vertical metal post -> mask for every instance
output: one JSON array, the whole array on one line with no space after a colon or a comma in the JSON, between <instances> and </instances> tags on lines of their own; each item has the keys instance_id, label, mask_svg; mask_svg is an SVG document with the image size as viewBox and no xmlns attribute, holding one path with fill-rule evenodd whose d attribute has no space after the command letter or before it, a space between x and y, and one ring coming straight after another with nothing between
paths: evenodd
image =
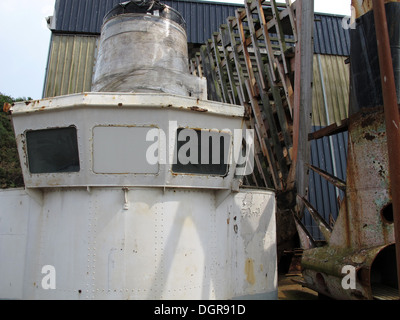
<instances>
[{"instance_id":1,"label":"vertical metal post","mask_svg":"<svg viewBox=\"0 0 400 320\"><path fill-rule=\"evenodd\" d=\"M392 59L384 0L372 0L374 14L381 74L386 128L389 160L390 186L390 190L392 198L394 222L394 229L396 245L397 269L399 289L400 291L400 199L400 124L399 109L397 101L395 82Z\"/></svg>"},{"instance_id":2,"label":"vertical metal post","mask_svg":"<svg viewBox=\"0 0 400 320\"><path fill-rule=\"evenodd\" d=\"M311 130L312 97L313 75L313 50L314 6L314 0L296 0L296 15L298 35L298 41L296 47L295 87L295 98L293 116L293 155L292 159L293 163L288 181L289 186L295 182L297 187L297 193L301 196L306 196L306 188L308 184L308 180L306 164L309 163L310 151L310 145L308 141L308 135Z\"/></svg>"}]
</instances>

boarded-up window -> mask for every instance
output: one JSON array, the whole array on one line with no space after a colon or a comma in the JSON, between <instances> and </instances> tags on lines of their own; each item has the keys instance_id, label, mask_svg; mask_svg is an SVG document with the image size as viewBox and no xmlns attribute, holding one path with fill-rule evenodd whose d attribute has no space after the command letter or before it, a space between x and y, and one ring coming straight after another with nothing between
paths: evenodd
<instances>
[{"instance_id":1,"label":"boarded-up window","mask_svg":"<svg viewBox=\"0 0 400 320\"><path fill-rule=\"evenodd\" d=\"M77 129L74 127L70 127L66 128L49 129L45 130L29 131L26 134L27 146L29 169L32 174L55 173L72 172L79 172L80 168L79 155L77 137Z\"/></svg>"}]
</instances>

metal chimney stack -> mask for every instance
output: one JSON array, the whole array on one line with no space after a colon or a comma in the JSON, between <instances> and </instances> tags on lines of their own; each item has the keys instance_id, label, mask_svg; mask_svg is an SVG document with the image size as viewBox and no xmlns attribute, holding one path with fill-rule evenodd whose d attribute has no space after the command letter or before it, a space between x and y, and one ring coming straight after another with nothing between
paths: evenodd
<instances>
[{"instance_id":1,"label":"metal chimney stack","mask_svg":"<svg viewBox=\"0 0 400 320\"><path fill-rule=\"evenodd\" d=\"M186 28L186 23L180 13L172 8L157 1L129 1L116 6L105 16L100 39L98 57L92 88L92 92L120 92L143 93L167 93L185 96L191 96L207 100L206 80L190 75L188 63L188 50Z\"/></svg>"}]
</instances>

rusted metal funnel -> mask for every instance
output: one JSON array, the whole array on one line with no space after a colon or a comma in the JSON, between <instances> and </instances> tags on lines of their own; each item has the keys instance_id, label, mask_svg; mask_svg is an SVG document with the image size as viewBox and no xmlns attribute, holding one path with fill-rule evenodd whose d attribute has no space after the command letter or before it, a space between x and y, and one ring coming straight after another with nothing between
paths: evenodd
<instances>
[{"instance_id":1,"label":"rusted metal funnel","mask_svg":"<svg viewBox=\"0 0 400 320\"><path fill-rule=\"evenodd\" d=\"M189 72L188 59L188 49L186 29L186 22L178 11L157 1L140 1L123 2L115 7L105 16L99 43L99 48L92 88L92 92L120 92L143 93L167 93L184 96L192 96L206 101L207 96L205 79L192 76Z\"/></svg>"}]
</instances>

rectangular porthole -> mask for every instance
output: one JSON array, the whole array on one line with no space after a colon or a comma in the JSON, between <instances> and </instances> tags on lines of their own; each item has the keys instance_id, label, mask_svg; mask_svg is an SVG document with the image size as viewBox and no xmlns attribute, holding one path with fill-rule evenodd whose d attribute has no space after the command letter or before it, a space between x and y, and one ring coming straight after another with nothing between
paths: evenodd
<instances>
[{"instance_id":1,"label":"rectangular porthole","mask_svg":"<svg viewBox=\"0 0 400 320\"><path fill-rule=\"evenodd\" d=\"M228 174L229 166L229 158L231 142L231 135L220 131L199 130L179 128L177 132L177 157L176 162L171 169L175 173L200 175L225 176Z\"/></svg>"},{"instance_id":2,"label":"rectangular porthole","mask_svg":"<svg viewBox=\"0 0 400 320\"><path fill-rule=\"evenodd\" d=\"M76 127L70 127L66 128L62 128L31 131L26 132L27 150L29 167L29 171L33 174L56 173L64 173L79 172L80 170L79 152L78 148L77 131Z\"/></svg>"}]
</instances>

